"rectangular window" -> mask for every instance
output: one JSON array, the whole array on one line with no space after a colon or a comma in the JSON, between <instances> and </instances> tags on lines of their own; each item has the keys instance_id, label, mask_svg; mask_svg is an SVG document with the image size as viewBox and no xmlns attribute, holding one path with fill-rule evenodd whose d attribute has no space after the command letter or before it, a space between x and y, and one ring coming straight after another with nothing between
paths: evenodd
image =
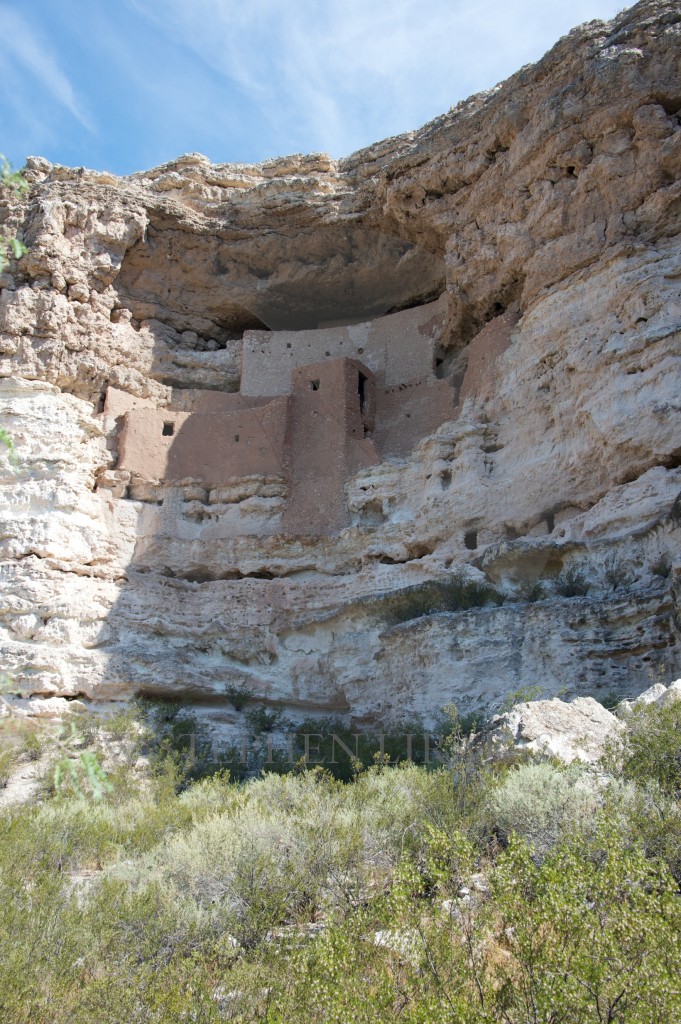
<instances>
[{"instance_id":1,"label":"rectangular window","mask_svg":"<svg viewBox=\"0 0 681 1024\"><path fill-rule=\"evenodd\" d=\"M360 412L363 416L366 406L366 389L367 377L360 372L358 376L358 391L360 407Z\"/></svg>"},{"instance_id":2,"label":"rectangular window","mask_svg":"<svg viewBox=\"0 0 681 1024\"><path fill-rule=\"evenodd\" d=\"M163 423L162 436L174 436L175 425L172 421L166 421Z\"/></svg>"}]
</instances>

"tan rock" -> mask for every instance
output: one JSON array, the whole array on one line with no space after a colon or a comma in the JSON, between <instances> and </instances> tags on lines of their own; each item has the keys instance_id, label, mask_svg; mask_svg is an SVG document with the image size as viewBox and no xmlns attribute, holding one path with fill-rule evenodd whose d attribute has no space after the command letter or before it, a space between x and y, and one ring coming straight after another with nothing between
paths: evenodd
<instances>
[{"instance_id":1,"label":"tan rock","mask_svg":"<svg viewBox=\"0 0 681 1024\"><path fill-rule=\"evenodd\" d=\"M562 39L541 61L421 128L336 161L322 155L286 157L260 165L214 165L197 153L127 178L28 160L29 195L3 198L3 228L23 235L29 251L0 278L0 423L16 444L18 466L3 461L0 482L0 664L28 694L117 698L139 691L217 699L229 683L302 716L312 709L344 714L359 724L434 713L452 698L464 710L491 705L527 682L554 692L638 694L653 676L671 680L681 672L678 597L681 471L680 247L678 214L681 150L678 9L671 0L646 0L609 23L591 22ZM304 415L288 414L298 388L321 382L336 360L345 367L324 405L324 390L305 394ZM347 366L358 372L351 396Z\"/></svg>"}]
</instances>

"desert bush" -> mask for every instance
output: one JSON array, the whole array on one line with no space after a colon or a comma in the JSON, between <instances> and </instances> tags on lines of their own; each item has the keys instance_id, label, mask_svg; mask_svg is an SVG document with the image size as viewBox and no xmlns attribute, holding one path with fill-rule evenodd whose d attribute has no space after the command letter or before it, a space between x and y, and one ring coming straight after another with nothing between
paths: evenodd
<instances>
[{"instance_id":1,"label":"desert bush","mask_svg":"<svg viewBox=\"0 0 681 1024\"><path fill-rule=\"evenodd\" d=\"M490 584L484 583L469 579L462 574L454 574L449 578L430 581L411 587L407 587L384 598L379 604L379 610L388 625L394 625L417 618L440 612L464 611L492 604L499 605L503 603L505 597Z\"/></svg>"},{"instance_id":2,"label":"desert bush","mask_svg":"<svg viewBox=\"0 0 681 1024\"><path fill-rule=\"evenodd\" d=\"M271 732L281 726L283 719L283 713L281 709L269 709L261 704L247 709L244 713L244 718L252 732L257 735L263 732Z\"/></svg>"},{"instance_id":3,"label":"desert bush","mask_svg":"<svg viewBox=\"0 0 681 1024\"><path fill-rule=\"evenodd\" d=\"M36 761L41 758L45 750L45 740L37 729L32 728L28 728L23 731L21 742L21 754L26 757L29 761Z\"/></svg>"},{"instance_id":4,"label":"desert bush","mask_svg":"<svg viewBox=\"0 0 681 1024\"><path fill-rule=\"evenodd\" d=\"M493 795L491 803L492 821L500 836L508 843L513 832L523 837L537 856L543 857L566 831L584 828L592 819L601 799L593 780L581 767L559 769L547 762L522 766L509 772Z\"/></svg>"},{"instance_id":5,"label":"desert bush","mask_svg":"<svg viewBox=\"0 0 681 1024\"><path fill-rule=\"evenodd\" d=\"M541 699L544 693L542 687L535 684L527 684L505 694L498 704L498 712L501 714L511 711L514 706L518 704L534 701Z\"/></svg>"},{"instance_id":6,"label":"desert bush","mask_svg":"<svg viewBox=\"0 0 681 1024\"><path fill-rule=\"evenodd\" d=\"M669 577L671 570L671 559L666 555L660 555L651 565L651 570L653 574L665 579Z\"/></svg>"},{"instance_id":7,"label":"desert bush","mask_svg":"<svg viewBox=\"0 0 681 1024\"><path fill-rule=\"evenodd\" d=\"M607 801L612 814L617 817L621 831L631 845L639 844L651 861L658 859L665 862L676 881L681 885L681 804L678 800L664 793L656 782L647 781L642 784L612 779L607 790Z\"/></svg>"},{"instance_id":8,"label":"desert bush","mask_svg":"<svg viewBox=\"0 0 681 1024\"><path fill-rule=\"evenodd\" d=\"M543 581L539 580L528 580L523 583L519 589L518 594L519 599L531 603L535 603L540 600L545 596L545 585Z\"/></svg>"},{"instance_id":9,"label":"desert bush","mask_svg":"<svg viewBox=\"0 0 681 1024\"><path fill-rule=\"evenodd\" d=\"M677 798L681 792L681 700L673 700L668 702L634 706L626 718L626 728L619 737L612 742L606 758L606 767L613 772L619 766L625 779L644 785L648 783L656 784L664 794Z\"/></svg>"},{"instance_id":10,"label":"desert bush","mask_svg":"<svg viewBox=\"0 0 681 1024\"><path fill-rule=\"evenodd\" d=\"M28 188L28 183L20 171L13 171L11 165L4 156L0 153L0 191L5 190L20 194ZM0 274L3 271L8 253L17 260L27 252L26 246L19 239L12 237L7 238L0 233ZM9 447L10 454L14 450L10 440L3 430L0 441Z\"/></svg>"},{"instance_id":11,"label":"desert bush","mask_svg":"<svg viewBox=\"0 0 681 1024\"><path fill-rule=\"evenodd\" d=\"M252 696L251 692L245 688L231 684L224 687L224 693L234 709L238 712L242 711L244 707L248 704Z\"/></svg>"},{"instance_id":12,"label":"desert bush","mask_svg":"<svg viewBox=\"0 0 681 1024\"><path fill-rule=\"evenodd\" d=\"M10 778L17 759L17 749L13 746L6 746L4 749L0 747L0 788L5 788Z\"/></svg>"},{"instance_id":13,"label":"desert bush","mask_svg":"<svg viewBox=\"0 0 681 1024\"><path fill-rule=\"evenodd\" d=\"M594 695L596 700L604 707L608 710L614 712L621 702L621 698L617 691L610 689L603 695Z\"/></svg>"},{"instance_id":14,"label":"desert bush","mask_svg":"<svg viewBox=\"0 0 681 1024\"><path fill-rule=\"evenodd\" d=\"M514 841L492 875L492 892L498 914L495 931L498 950L503 957L490 1001L491 1018L508 1021L545 1020L651 1022L675 1017L679 1004L679 990L673 979L679 955L678 932L681 917L672 879L664 868L647 860L639 848L629 848L613 824L605 820L588 836L578 831L550 852L541 866L536 867L529 848Z\"/></svg>"},{"instance_id":15,"label":"desert bush","mask_svg":"<svg viewBox=\"0 0 681 1024\"><path fill-rule=\"evenodd\" d=\"M669 869L679 830L677 801L653 782L612 783L603 796L587 771L543 764L509 768L459 732L444 766L429 770L411 763L388 768L381 761L343 784L319 766L234 784L225 772L177 787L173 775L153 770L142 786L123 785L96 802L66 795L2 813L0 833L0 1018L4 1024L175 1024L179 1021L262 1021L271 1024L326 1024L330 1021L472 1024L553 1021L557 1024L589 1024L609 1017L611 1024L651 1024L679 1019L679 902ZM491 828L503 839L503 848L492 841Z\"/></svg>"},{"instance_id":16,"label":"desert bush","mask_svg":"<svg viewBox=\"0 0 681 1024\"><path fill-rule=\"evenodd\" d=\"M590 584L584 572L574 566L570 566L560 574L556 583L556 590L559 595L566 597L585 596L588 592L590 588Z\"/></svg>"},{"instance_id":17,"label":"desert bush","mask_svg":"<svg viewBox=\"0 0 681 1024\"><path fill-rule=\"evenodd\" d=\"M224 767L219 751L214 743L210 729L198 716L178 703L159 700L137 699L134 713L141 727L144 740L139 750L148 760L152 771L166 780L167 784L172 785L179 791L191 782L220 773Z\"/></svg>"},{"instance_id":18,"label":"desert bush","mask_svg":"<svg viewBox=\"0 0 681 1024\"><path fill-rule=\"evenodd\" d=\"M604 568L604 575L607 583L612 590L618 590L630 586L634 580L634 575L632 571L625 563L613 556L606 560Z\"/></svg>"},{"instance_id":19,"label":"desert bush","mask_svg":"<svg viewBox=\"0 0 681 1024\"><path fill-rule=\"evenodd\" d=\"M357 732L338 718L327 717L322 719L308 719L287 729L286 756L274 757L263 765L264 770L285 773L291 771L294 762L301 771L310 766L320 765L335 778L349 782L360 772L374 765L378 759L392 765L408 760L421 764L427 761L438 765L438 743L448 728L448 722L442 722L442 728L434 729L435 735L425 729L421 719L405 719L373 733L364 730Z\"/></svg>"},{"instance_id":20,"label":"desert bush","mask_svg":"<svg viewBox=\"0 0 681 1024\"><path fill-rule=\"evenodd\" d=\"M516 836L488 871L486 896L473 901L467 893L437 904L444 892L451 892L449 872L457 885L476 853L459 837L434 836L435 898L427 896L417 863L403 863L393 891L371 908L362 908L350 921L334 922L313 941L292 950L286 975L274 972L267 1019L295 1024L351 1020L380 1023L387 1020L422 1024L435 1020L449 1024L525 1024L529 1021L581 1024L603 1021L646 1024L678 1018L680 1002L675 976L679 963L678 929L681 917L673 883L664 869L647 861L639 849L624 845L615 827L605 820L588 836L581 833L563 840L537 865L527 845Z\"/></svg>"}]
</instances>

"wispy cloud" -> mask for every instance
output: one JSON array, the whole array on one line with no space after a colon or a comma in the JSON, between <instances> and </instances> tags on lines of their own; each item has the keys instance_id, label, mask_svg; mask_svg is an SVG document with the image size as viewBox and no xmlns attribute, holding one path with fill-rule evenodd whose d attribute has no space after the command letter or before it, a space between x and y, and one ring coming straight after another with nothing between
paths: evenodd
<instances>
[{"instance_id":1,"label":"wispy cloud","mask_svg":"<svg viewBox=\"0 0 681 1024\"><path fill-rule=\"evenodd\" d=\"M3 65L7 70L3 78L3 88L6 102L8 96L21 105L20 90L24 88L22 75L12 76L11 65L17 64L30 73L51 98L67 111L88 131L95 132L94 125L77 96L68 77L59 65L49 46L29 24L22 15L4 4L0 4L0 38L2 42Z\"/></svg>"},{"instance_id":2,"label":"wispy cloud","mask_svg":"<svg viewBox=\"0 0 681 1024\"><path fill-rule=\"evenodd\" d=\"M382 135L416 126L472 92L494 84L524 63L540 56L558 37L579 22L596 17L611 17L620 6L619 0L574 0L569 6L558 0L480 0L399 0L295 0L128 0L129 5L185 46L243 92L269 122L276 142L284 147L323 148L339 155Z\"/></svg>"}]
</instances>

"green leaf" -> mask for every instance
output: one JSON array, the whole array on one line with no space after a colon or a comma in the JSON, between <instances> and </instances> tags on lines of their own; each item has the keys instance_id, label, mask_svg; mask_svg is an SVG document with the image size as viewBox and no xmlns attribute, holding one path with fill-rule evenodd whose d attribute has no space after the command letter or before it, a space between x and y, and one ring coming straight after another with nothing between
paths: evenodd
<instances>
[{"instance_id":1,"label":"green leaf","mask_svg":"<svg viewBox=\"0 0 681 1024\"><path fill-rule=\"evenodd\" d=\"M15 259L19 259L28 252L27 247L19 240L13 237L9 242L10 248Z\"/></svg>"}]
</instances>

